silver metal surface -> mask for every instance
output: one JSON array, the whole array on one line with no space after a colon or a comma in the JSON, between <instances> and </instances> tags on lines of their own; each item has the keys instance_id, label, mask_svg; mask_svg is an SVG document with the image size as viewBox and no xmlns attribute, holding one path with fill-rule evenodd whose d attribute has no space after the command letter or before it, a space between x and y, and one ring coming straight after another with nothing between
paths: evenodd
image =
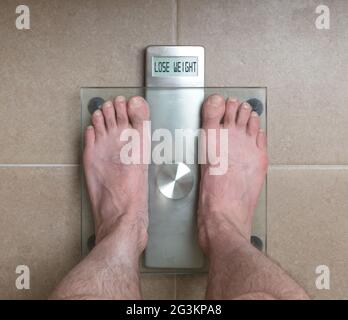
<instances>
[{"instance_id":1,"label":"silver metal surface","mask_svg":"<svg viewBox=\"0 0 348 320\"><path fill-rule=\"evenodd\" d=\"M188 195L192 189L194 180L193 175L190 169L186 164L182 163L176 164L167 164L161 165L158 171L157 176L157 185L160 191L166 198L171 199L181 199Z\"/></svg>"},{"instance_id":2,"label":"silver metal surface","mask_svg":"<svg viewBox=\"0 0 348 320\"><path fill-rule=\"evenodd\" d=\"M196 221L196 205L198 197L198 170L196 149L197 145L197 139L193 134L200 126L200 115L202 103L204 99L204 88L146 88L146 98L150 107L152 136L159 129L167 129L174 138L178 128L186 130L186 148L183 154L184 161L175 161L174 155L176 148L172 145L173 154L172 158L166 159L166 164L160 165L153 163L149 165L149 214L148 243L145 253L145 266L152 268L202 268L205 262L204 257L198 243ZM179 166L179 162L184 162L180 168L188 168L190 172L187 177L183 177L185 184L177 184L173 195L173 199L169 196L170 190L161 190L161 185L164 179L164 174L177 169L170 163L175 163ZM190 165L187 161L189 151L193 152L194 159ZM160 143L165 141L152 141L152 151Z\"/></svg>"},{"instance_id":3,"label":"silver metal surface","mask_svg":"<svg viewBox=\"0 0 348 320\"><path fill-rule=\"evenodd\" d=\"M150 46L146 48L146 86L149 87L204 87L204 48L201 46ZM163 77L153 76L152 67L152 61L153 57L198 57L198 72L197 76L179 76Z\"/></svg>"},{"instance_id":4,"label":"silver metal surface","mask_svg":"<svg viewBox=\"0 0 348 320\"><path fill-rule=\"evenodd\" d=\"M165 160L167 164L160 166L152 164L149 169L149 239L145 254L145 266L156 268L202 268L204 264L204 257L197 240L196 213L198 169L197 161L193 161L190 165L181 162L179 163L174 158ZM204 48L199 46L151 46L146 48L146 97L151 109L151 120L152 132L164 128L169 130L173 137L177 129L188 129L195 130L200 127L200 111L204 96L204 89L192 89L192 87L204 87ZM163 74L163 76L154 75L154 60L159 61L167 59L194 57L198 63L198 73L188 76ZM193 151L194 157L196 157L196 140L192 131L186 141L189 150ZM152 89L157 87L171 87L171 89ZM152 143L152 148L156 148L156 143ZM173 146L173 152L178 151ZM177 162L173 165L169 164Z\"/></svg>"}]
</instances>

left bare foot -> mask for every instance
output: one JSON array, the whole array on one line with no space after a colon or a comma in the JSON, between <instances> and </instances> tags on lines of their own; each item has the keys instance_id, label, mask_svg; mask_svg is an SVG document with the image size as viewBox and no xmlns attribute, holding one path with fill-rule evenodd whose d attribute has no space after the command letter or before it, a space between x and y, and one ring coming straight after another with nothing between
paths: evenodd
<instances>
[{"instance_id":1,"label":"left bare foot","mask_svg":"<svg viewBox=\"0 0 348 320\"><path fill-rule=\"evenodd\" d=\"M119 141L123 129L132 128L138 131L142 142L143 132L143 122L149 118L149 109L146 101L141 97L133 97L127 102L124 97L120 96L113 101L106 101L100 110L95 111L92 117L93 126L87 128L85 134L85 148L83 156L84 167L88 191L92 206L95 225L96 245L105 238L113 237L115 241L111 241L121 250L121 254L132 256L133 252L137 257L144 249L147 242L148 211L147 200L147 171L147 164L123 164L120 158L121 149L127 142ZM134 151L140 153L145 150Z\"/></svg>"}]
</instances>

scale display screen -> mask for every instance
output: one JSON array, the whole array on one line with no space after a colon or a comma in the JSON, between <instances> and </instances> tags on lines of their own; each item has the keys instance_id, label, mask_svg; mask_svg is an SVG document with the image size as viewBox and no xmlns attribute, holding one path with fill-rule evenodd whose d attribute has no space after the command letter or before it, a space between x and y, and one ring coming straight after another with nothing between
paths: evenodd
<instances>
[{"instance_id":1,"label":"scale display screen","mask_svg":"<svg viewBox=\"0 0 348 320\"><path fill-rule=\"evenodd\" d=\"M185 77L185 76L189 77L193 77L198 76L198 56L152 56L152 76L155 77Z\"/></svg>"}]
</instances>

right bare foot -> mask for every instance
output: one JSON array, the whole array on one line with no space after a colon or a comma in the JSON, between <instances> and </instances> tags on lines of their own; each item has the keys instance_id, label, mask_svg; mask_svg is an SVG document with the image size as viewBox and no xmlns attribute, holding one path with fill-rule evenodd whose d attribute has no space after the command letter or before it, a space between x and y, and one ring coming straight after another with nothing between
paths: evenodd
<instances>
[{"instance_id":1,"label":"right bare foot","mask_svg":"<svg viewBox=\"0 0 348 320\"><path fill-rule=\"evenodd\" d=\"M212 254L222 256L230 249L236 239L250 242L253 213L264 181L267 169L267 160L266 137L264 132L260 130L260 120L258 114L252 111L251 107L246 103L241 103L233 98L229 98L226 103L222 96L216 94L208 97L203 106L203 121L202 126L204 130L213 129L219 130L223 128L228 130L228 158L229 164L227 172L223 175L209 175L209 164L202 165L198 217L198 227L200 244L208 256Z\"/></svg>"}]
</instances>

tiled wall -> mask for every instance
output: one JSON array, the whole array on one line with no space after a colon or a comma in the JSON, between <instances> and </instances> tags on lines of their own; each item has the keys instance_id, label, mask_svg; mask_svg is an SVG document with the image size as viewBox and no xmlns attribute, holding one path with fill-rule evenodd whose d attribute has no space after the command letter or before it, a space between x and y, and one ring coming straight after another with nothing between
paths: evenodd
<instances>
[{"instance_id":1,"label":"tiled wall","mask_svg":"<svg viewBox=\"0 0 348 320\"><path fill-rule=\"evenodd\" d=\"M79 135L80 128L79 91L80 86L138 86L143 84L143 50L149 44L198 44L206 47L206 86L268 86L268 135L271 163L268 178L268 254L285 268L316 298L348 298L348 272L345 267L348 263L348 125L348 75L348 0L326 0L331 12L331 30L316 30L314 22L316 17L315 8L323 1L309 0L238 0L220 1L198 0L119 0L49 0L26 0L22 2L31 8L31 31L18 31L15 27L15 3L10 0L0 0L0 89L1 105L0 128L0 298L45 298L66 271L79 260L80 244ZM204 276L160 276L146 275L141 279L145 298L203 298L206 280ZM18 291L15 287L15 267L21 264L30 265L32 275L30 291ZM329 265L331 272L331 290L317 290L315 286L315 267L321 264Z\"/></svg>"}]
</instances>

